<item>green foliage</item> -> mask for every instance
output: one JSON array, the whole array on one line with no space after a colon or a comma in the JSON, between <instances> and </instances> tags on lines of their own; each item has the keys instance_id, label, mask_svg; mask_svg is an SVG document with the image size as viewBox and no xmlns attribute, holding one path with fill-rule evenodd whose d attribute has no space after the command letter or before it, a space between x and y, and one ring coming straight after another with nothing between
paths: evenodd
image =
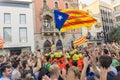
<instances>
[{"instance_id":1,"label":"green foliage","mask_svg":"<svg viewBox=\"0 0 120 80\"><path fill-rule=\"evenodd\" d=\"M109 40L114 41L112 40L119 41L120 41L120 26L116 27L118 28L113 28L109 33Z\"/></svg>"}]
</instances>

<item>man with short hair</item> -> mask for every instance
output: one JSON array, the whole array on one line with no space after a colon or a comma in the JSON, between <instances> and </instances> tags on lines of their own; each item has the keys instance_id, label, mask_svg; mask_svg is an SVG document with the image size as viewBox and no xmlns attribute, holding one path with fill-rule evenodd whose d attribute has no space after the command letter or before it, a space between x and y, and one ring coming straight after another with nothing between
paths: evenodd
<instances>
[{"instance_id":1,"label":"man with short hair","mask_svg":"<svg viewBox=\"0 0 120 80\"><path fill-rule=\"evenodd\" d=\"M101 67L107 70L108 70L107 76L107 80L115 80L115 76L118 74L115 72L115 68L113 71L114 66L112 69L111 65L112 61L112 57L108 56L100 56L99 61Z\"/></svg>"},{"instance_id":2,"label":"man with short hair","mask_svg":"<svg viewBox=\"0 0 120 80\"><path fill-rule=\"evenodd\" d=\"M60 70L58 65L57 64L53 64L52 66L51 64L50 71L50 79L53 80L58 80L58 79L60 75Z\"/></svg>"},{"instance_id":3,"label":"man with short hair","mask_svg":"<svg viewBox=\"0 0 120 80\"><path fill-rule=\"evenodd\" d=\"M103 55L105 56L109 56L109 51L107 49L103 49Z\"/></svg>"},{"instance_id":4,"label":"man with short hair","mask_svg":"<svg viewBox=\"0 0 120 80\"><path fill-rule=\"evenodd\" d=\"M111 65L113 63L109 61L107 61L111 63L110 66L110 71L114 72L115 75L117 75L117 69ZM103 53L104 56L109 56L110 54L108 50L109 49L104 49L103 51L104 55ZM102 57L103 57L103 56L102 55ZM104 62L103 61L103 63L104 63ZM108 63L107 62L107 64L108 64Z\"/></svg>"},{"instance_id":5,"label":"man with short hair","mask_svg":"<svg viewBox=\"0 0 120 80\"><path fill-rule=\"evenodd\" d=\"M19 79L20 79L21 75L20 71L20 67L19 62L14 62L12 66L13 66L14 70L13 70L11 78L12 80Z\"/></svg>"},{"instance_id":6,"label":"man with short hair","mask_svg":"<svg viewBox=\"0 0 120 80\"><path fill-rule=\"evenodd\" d=\"M2 78L0 80L10 80L12 72L11 67L6 65L7 66L2 66L1 70L2 76Z\"/></svg>"},{"instance_id":7,"label":"man with short hair","mask_svg":"<svg viewBox=\"0 0 120 80\"><path fill-rule=\"evenodd\" d=\"M58 65L56 64L54 64L50 66L50 71L49 69L50 73L50 79L47 75L43 76L42 80L61 80L60 77L60 69Z\"/></svg>"}]
</instances>

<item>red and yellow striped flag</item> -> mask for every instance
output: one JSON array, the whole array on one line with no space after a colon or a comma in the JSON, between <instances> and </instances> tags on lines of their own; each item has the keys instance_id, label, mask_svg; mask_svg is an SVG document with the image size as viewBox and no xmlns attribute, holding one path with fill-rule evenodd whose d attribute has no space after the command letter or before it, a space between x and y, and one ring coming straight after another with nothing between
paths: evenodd
<instances>
[{"instance_id":1,"label":"red and yellow striped flag","mask_svg":"<svg viewBox=\"0 0 120 80\"><path fill-rule=\"evenodd\" d=\"M90 15L89 14L89 13L82 10L78 10L68 9L64 9L60 10L60 11L69 15L68 19L66 20L60 31L63 32L64 32L68 30L79 28L86 27L90 29L92 25L96 23L96 19L95 19Z\"/></svg>"},{"instance_id":2,"label":"red and yellow striped flag","mask_svg":"<svg viewBox=\"0 0 120 80\"><path fill-rule=\"evenodd\" d=\"M0 35L0 48L3 48L5 42L4 41Z\"/></svg>"},{"instance_id":3,"label":"red and yellow striped flag","mask_svg":"<svg viewBox=\"0 0 120 80\"><path fill-rule=\"evenodd\" d=\"M74 46L74 48L80 45L86 44L90 41L87 39L86 40L86 36L83 36L77 40L73 42Z\"/></svg>"}]
</instances>

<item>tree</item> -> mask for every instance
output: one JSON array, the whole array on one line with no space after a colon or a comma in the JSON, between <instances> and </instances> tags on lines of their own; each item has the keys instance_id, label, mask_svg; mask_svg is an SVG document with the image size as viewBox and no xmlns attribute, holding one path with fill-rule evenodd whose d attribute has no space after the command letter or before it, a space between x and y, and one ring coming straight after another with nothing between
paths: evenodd
<instances>
[{"instance_id":1,"label":"tree","mask_svg":"<svg viewBox=\"0 0 120 80\"><path fill-rule=\"evenodd\" d=\"M113 40L118 41L120 41L120 26L116 27L118 28L113 28L109 33L109 40L111 41L115 41Z\"/></svg>"},{"instance_id":2,"label":"tree","mask_svg":"<svg viewBox=\"0 0 120 80\"><path fill-rule=\"evenodd\" d=\"M115 40L118 41L120 41L120 26L118 27L117 28L117 29L114 36L115 36Z\"/></svg>"}]
</instances>

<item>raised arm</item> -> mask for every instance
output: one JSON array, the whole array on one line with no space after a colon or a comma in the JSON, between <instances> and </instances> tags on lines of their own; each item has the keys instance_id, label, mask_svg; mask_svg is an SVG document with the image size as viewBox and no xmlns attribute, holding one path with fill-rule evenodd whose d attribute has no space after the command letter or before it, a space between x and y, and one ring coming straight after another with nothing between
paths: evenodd
<instances>
[{"instance_id":1,"label":"raised arm","mask_svg":"<svg viewBox=\"0 0 120 80\"><path fill-rule=\"evenodd\" d=\"M79 80L85 80L86 78L86 72L88 65L88 57L85 57L83 61L84 65L81 75L81 79Z\"/></svg>"},{"instance_id":2,"label":"raised arm","mask_svg":"<svg viewBox=\"0 0 120 80\"><path fill-rule=\"evenodd\" d=\"M38 51L36 54L37 54L37 66L33 68L33 73L35 73L39 71L41 67L41 55Z\"/></svg>"}]
</instances>

